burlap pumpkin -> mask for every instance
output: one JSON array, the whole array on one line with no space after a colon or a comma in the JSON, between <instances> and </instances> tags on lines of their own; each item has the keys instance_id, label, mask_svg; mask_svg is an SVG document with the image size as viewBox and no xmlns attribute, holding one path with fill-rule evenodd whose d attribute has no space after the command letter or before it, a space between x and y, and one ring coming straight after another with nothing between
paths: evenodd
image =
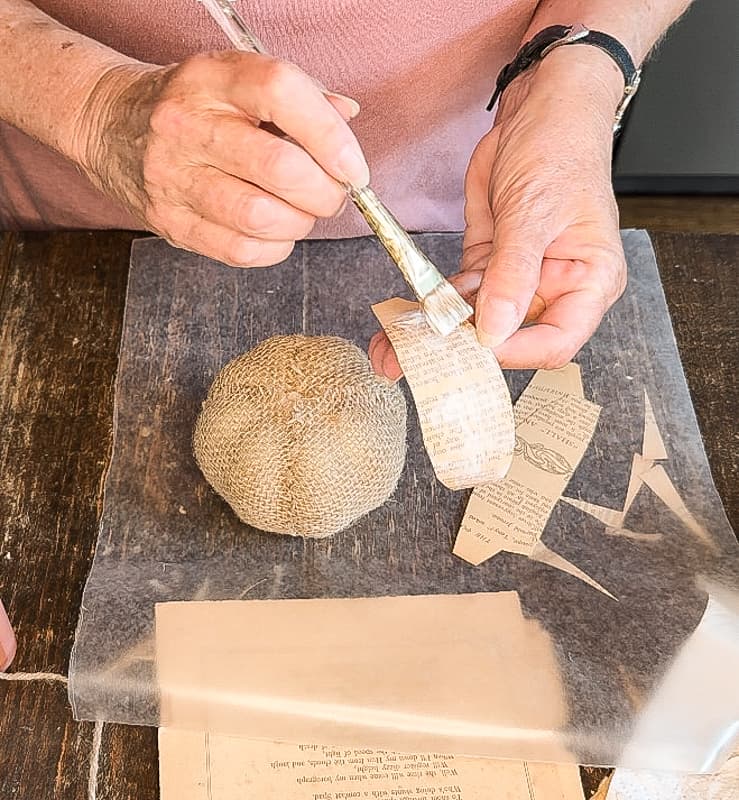
<instances>
[{"instance_id":1,"label":"burlap pumpkin","mask_svg":"<svg viewBox=\"0 0 739 800\"><path fill-rule=\"evenodd\" d=\"M293 335L272 337L226 365L213 382L194 429L194 450L197 463L211 486L227 501L241 520L264 531L310 537L323 537L338 532L384 502L394 491L405 460L406 404L401 390L374 375L365 353L351 343L338 337Z\"/></svg>"}]
</instances>

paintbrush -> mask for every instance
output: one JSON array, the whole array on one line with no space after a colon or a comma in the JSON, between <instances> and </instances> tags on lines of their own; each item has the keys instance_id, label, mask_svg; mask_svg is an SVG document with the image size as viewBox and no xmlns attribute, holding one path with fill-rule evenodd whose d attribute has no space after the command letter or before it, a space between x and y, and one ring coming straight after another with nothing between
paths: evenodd
<instances>
[{"instance_id":1,"label":"paintbrush","mask_svg":"<svg viewBox=\"0 0 739 800\"><path fill-rule=\"evenodd\" d=\"M446 336L472 315L472 309L436 267L422 252L392 214L379 199L370 187L356 187L345 183L343 187L400 270L405 280L416 296L431 328L439 335ZM200 0L236 49L244 51L269 55L259 39L251 32L230 0Z\"/></svg>"}]
</instances>

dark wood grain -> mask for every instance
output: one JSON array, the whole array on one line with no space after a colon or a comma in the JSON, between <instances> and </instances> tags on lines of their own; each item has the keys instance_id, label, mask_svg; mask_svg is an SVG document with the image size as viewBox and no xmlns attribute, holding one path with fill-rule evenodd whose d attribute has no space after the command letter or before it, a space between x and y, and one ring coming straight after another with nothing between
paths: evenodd
<instances>
[{"instance_id":1,"label":"dark wood grain","mask_svg":"<svg viewBox=\"0 0 739 800\"><path fill-rule=\"evenodd\" d=\"M121 233L0 236L0 593L18 633L19 651L13 670L66 672L84 582L90 563L98 523L102 480L107 466L111 439L113 381L116 368L131 234ZM653 236L680 351L715 479L735 527L739 510L735 439L737 336L737 238L659 234ZM20 684L0 681L0 798L75 800L86 797L94 726L72 721L64 686L40 681ZM99 800L157 800L156 732L151 729L105 725L103 732L97 787ZM603 771L583 771L584 782L590 793L604 775Z\"/></svg>"},{"instance_id":2,"label":"dark wood grain","mask_svg":"<svg viewBox=\"0 0 739 800\"><path fill-rule=\"evenodd\" d=\"M715 482L735 532L739 530L739 482L737 478L737 411L739 407L739 383L737 379L737 365L739 361L739 282L736 277L739 264L739 236L709 236L654 233L652 237L662 280L684 369Z\"/></svg>"},{"instance_id":3,"label":"dark wood grain","mask_svg":"<svg viewBox=\"0 0 739 800\"><path fill-rule=\"evenodd\" d=\"M96 541L102 482L111 442L113 383L117 362L131 235L119 234L5 235L0 241L0 594L15 628L19 645L13 670L66 673L83 587ZM0 681L1 797L69 799L86 796L91 726L73 723L64 685L12 684Z\"/></svg>"},{"instance_id":4,"label":"dark wood grain","mask_svg":"<svg viewBox=\"0 0 739 800\"><path fill-rule=\"evenodd\" d=\"M676 196L622 195L617 198L620 212L620 223L622 228L644 228L653 232L739 234L739 197L725 196Z\"/></svg>"},{"instance_id":5,"label":"dark wood grain","mask_svg":"<svg viewBox=\"0 0 739 800\"><path fill-rule=\"evenodd\" d=\"M4 559L3 600L14 625L19 643L15 669L65 672L78 614L82 586L93 554L99 508L100 486L111 442L112 390L121 326L130 236L121 234L98 237L90 234L28 235L5 238L7 265L0 298L0 558Z\"/></svg>"},{"instance_id":6,"label":"dark wood grain","mask_svg":"<svg viewBox=\"0 0 739 800\"><path fill-rule=\"evenodd\" d=\"M155 800L159 797L158 770L157 728L105 724L103 732L97 787L97 800Z\"/></svg>"},{"instance_id":7,"label":"dark wood grain","mask_svg":"<svg viewBox=\"0 0 739 800\"><path fill-rule=\"evenodd\" d=\"M0 735L2 742L0 749L0 796L5 800L86 800L87 796L91 745L94 725L88 723L78 723L73 720L67 697L66 686L62 684L37 681L26 683L14 683L0 682Z\"/></svg>"}]
</instances>

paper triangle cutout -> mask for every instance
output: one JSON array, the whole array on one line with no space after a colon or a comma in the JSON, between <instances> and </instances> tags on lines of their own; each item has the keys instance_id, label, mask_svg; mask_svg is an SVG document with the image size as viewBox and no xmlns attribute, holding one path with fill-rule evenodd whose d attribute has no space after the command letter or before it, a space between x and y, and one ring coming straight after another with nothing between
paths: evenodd
<instances>
[{"instance_id":1,"label":"paper triangle cutout","mask_svg":"<svg viewBox=\"0 0 739 800\"><path fill-rule=\"evenodd\" d=\"M600 584L575 565L570 562L544 545L540 540L530 556L530 558L560 570L578 579L612 599L618 602L618 599Z\"/></svg>"},{"instance_id":2,"label":"paper triangle cutout","mask_svg":"<svg viewBox=\"0 0 739 800\"><path fill-rule=\"evenodd\" d=\"M639 454L634 454L632 461L632 465L623 512L624 518L628 513L643 483L642 476L654 465L654 461Z\"/></svg>"},{"instance_id":3,"label":"paper triangle cutout","mask_svg":"<svg viewBox=\"0 0 739 800\"><path fill-rule=\"evenodd\" d=\"M623 524L624 514L620 511L568 497L562 496L560 499L564 502L603 522L607 527L620 528Z\"/></svg>"},{"instance_id":4,"label":"paper triangle cutout","mask_svg":"<svg viewBox=\"0 0 739 800\"><path fill-rule=\"evenodd\" d=\"M663 539L663 534L660 532L649 533L637 531L622 527L617 528L608 526L605 529L605 534L613 536L618 536L639 541L657 541Z\"/></svg>"},{"instance_id":5,"label":"paper triangle cutout","mask_svg":"<svg viewBox=\"0 0 739 800\"><path fill-rule=\"evenodd\" d=\"M706 528L701 525L688 509L668 475L661 465L655 465L642 476L642 480L683 523L693 534L714 549L716 545Z\"/></svg>"},{"instance_id":6,"label":"paper triangle cutout","mask_svg":"<svg viewBox=\"0 0 739 800\"><path fill-rule=\"evenodd\" d=\"M651 402L645 388L644 392L645 408L645 417L642 456L646 459L659 460L663 460L667 459L667 453L661 433L658 427Z\"/></svg>"}]
</instances>

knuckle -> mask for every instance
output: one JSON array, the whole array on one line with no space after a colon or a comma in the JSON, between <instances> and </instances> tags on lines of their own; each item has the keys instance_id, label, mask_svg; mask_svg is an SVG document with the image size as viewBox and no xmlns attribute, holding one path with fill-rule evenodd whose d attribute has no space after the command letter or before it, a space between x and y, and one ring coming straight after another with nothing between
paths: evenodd
<instances>
[{"instance_id":1,"label":"knuckle","mask_svg":"<svg viewBox=\"0 0 739 800\"><path fill-rule=\"evenodd\" d=\"M197 53L184 60L179 66L176 71L176 78L184 83L188 83L194 79L200 77L212 68L213 59L212 54L206 53Z\"/></svg>"},{"instance_id":2,"label":"knuckle","mask_svg":"<svg viewBox=\"0 0 739 800\"><path fill-rule=\"evenodd\" d=\"M615 293L613 299L614 302L623 294L627 286L628 280L628 271L625 259L622 257L619 261L616 273L616 280Z\"/></svg>"},{"instance_id":3,"label":"knuckle","mask_svg":"<svg viewBox=\"0 0 739 800\"><path fill-rule=\"evenodd\" d=\"M145 183L151 186L167 186L171 178L170 173L170 165L167 163L165 154L161 153L155 145L147 149L142 158L142 171Z\"/></svg>"},{"instance_id":4,"label":"knuckle","mask_svg":"<svg viewBox=\"0 0 739 800\"><path fill-rule=\"evenodd\" d=\"M272 204L267 198L244 193L235 201L234 218L236 224L239 229L249 231L260 231L268 227L272 219Z\"/></svg>"},{"instance_id":5,"label":"knuckle","mask_svg":"<svg viewBox=\"0 0 739 800\"><path fill-rule=\"evenodd\" d=\"M283 106L292 102L305 84L305 75L296 65L278 59L274 59L266 66L265 83L265 90L270 103L277 106Z\"/></svg>"},{"instance_id":6,"label":"knuckle","mask_svg":"<svg viewBox=\"0 0 739 800\"><path fill-rule=\"evenodd\" d=\"M275 143L266 148L262 153L261 162L261 170L268 179L270 184L283 191L288 189L296 183L299 177L305 170L305 158L301 151L275 139Z\"/></svg>"},{"instance_id":7,"label":"knuckle","mask_svg":"<svg viewBox=\"0 0 739 800\"><path fill-rule=\"evenodd\" d=\"M188 129L188 114L183 104L174 98L163 98L157 103L152 111L149 122L149 126L154 133L163 137L168 137L179 134Z\"/></svg>"},{"instance_id":8,"label":"knuckle","mask_svg":"<svg viewBox=\"0 0 739 800\"><path fill-rule=\"evenodd\" d=\"M233 266L257 266L260 261L264 246L261 240L244 237L237 237L226 248L225 254L227 263Z\"/></svg>"}]
</instances>

